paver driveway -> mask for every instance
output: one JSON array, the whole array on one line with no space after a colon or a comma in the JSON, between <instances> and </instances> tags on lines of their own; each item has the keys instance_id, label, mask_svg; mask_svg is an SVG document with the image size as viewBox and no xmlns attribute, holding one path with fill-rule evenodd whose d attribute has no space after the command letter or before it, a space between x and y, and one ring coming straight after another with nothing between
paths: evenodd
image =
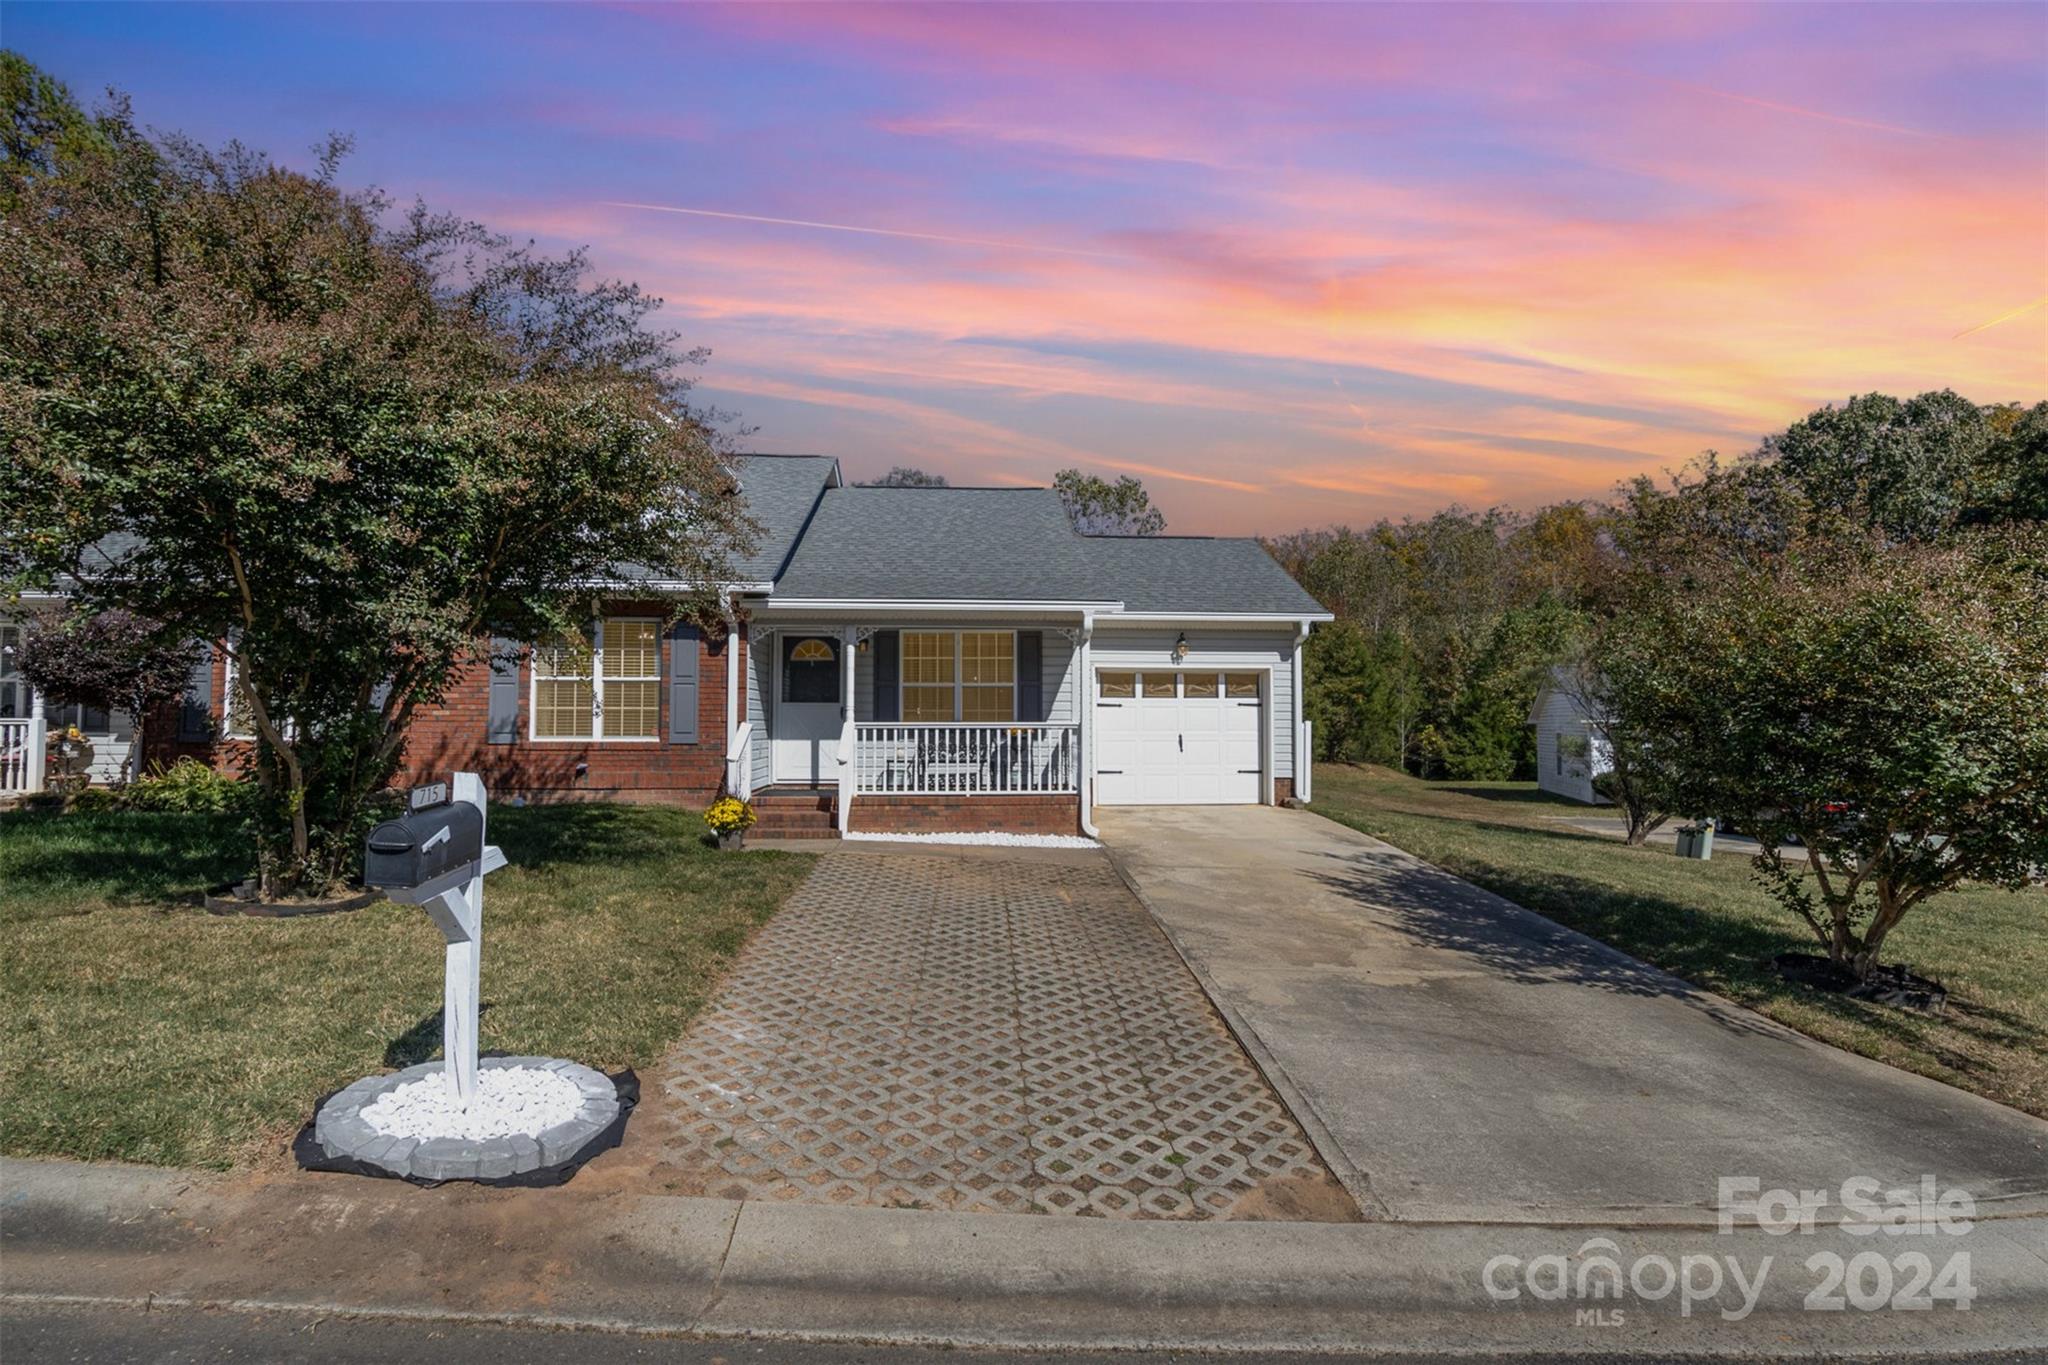
<instances>
[{"instance_id":1,"label":"paver driveway","mask_svg":"<svg viewBox=\"0 0 2048 1365\"><path fill-rule=\"evenodd\" d=\"M664 1064L660 1080L672 1098L663 1156L678 1189L715 1196L948 1209L1166 1218L1356 1215L1288 1113L1238 1047L1161 931L1100 856L1054 861L849 850L832 853L743 954L714 1004Z\"/></svg>"}]
</instances>

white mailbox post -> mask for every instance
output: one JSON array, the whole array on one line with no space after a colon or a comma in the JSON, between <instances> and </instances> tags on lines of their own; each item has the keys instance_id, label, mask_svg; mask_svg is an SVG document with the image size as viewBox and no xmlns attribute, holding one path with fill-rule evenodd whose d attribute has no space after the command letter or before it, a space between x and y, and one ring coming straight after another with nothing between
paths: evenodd
<instances>
[{"instance_id":1,"label":"white mailbox post","mask_svg":"<svg viewBox=\"0 0 2048 1365\"><path fill-rule=\"evenodd\" d=\"M478 1023L484 876L507 864L499 847L482 842L487 794L477 773L456 773L450 793L437 785L414 790L411 811L378 832L415 824L423 830L412 846L415 864L436 862L434 855L456 839L450 824L434 822L432 812L447 805L468 805L475 809L476 856L460 849L461 861L413 885L387 884L383 887L392 901L424 907L442 933L446 944L443 1020L444 1071L449 1094L465 1109L475 1097L479 1040ZM378 852L373 834L372 855Z\"/></svg>"}]
</instances>

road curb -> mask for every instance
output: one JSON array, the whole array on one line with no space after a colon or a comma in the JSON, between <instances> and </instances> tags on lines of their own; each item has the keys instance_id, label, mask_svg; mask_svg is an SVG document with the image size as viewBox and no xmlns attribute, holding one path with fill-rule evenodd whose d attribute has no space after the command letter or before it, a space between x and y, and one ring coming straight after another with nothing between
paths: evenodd
<instances>
[{"instance_id":1,"label":"road curb","mask_svg":"<svg viewBox=\"0 0 2048 1365\"><path fill-rule=\"evenodd\" d=\"M0 1162L7 1261L0 1303L152 1306L538 1326L654 1335L1045 1350L1178 1349L1231 1353L1293 1351L1493 1357L1540 1353L1744 1356L1851 1352L1859 1357L2048 1348L2048 1218L1986 1223L1956 1239L1918 1238L1924 1250L1968 1249L1979 1296L1971 1311L1808 1313L1803 1262L1816 1251L1849 1255L1873 1244L1832 1228L1780 1240L1751 1229L1721 1236L1694 1229L1486 1227L1435 1224L1127 1223L1104 1220L749 1203L663 1196L578 1197L572 1186L553 1191L433 1190L333 1175L248 1184L149 1171ZM1592 1247L1622 1263L1737 1257L1753 1268L1776 1262L1745 1316L1724 1321L1734 1289L1681 1307L1676 1298L1541 1299L1519 1288L1518 1269L1546 1257L1579 1262ZM1518 1288L1512 1301L1489 1294L1488 1283Z\"/></svg>"}]
</instances>

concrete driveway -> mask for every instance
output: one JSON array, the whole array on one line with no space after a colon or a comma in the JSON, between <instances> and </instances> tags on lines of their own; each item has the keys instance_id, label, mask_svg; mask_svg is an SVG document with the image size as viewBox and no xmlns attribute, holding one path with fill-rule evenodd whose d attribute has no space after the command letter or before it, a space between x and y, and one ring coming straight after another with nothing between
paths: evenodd
<instances>
[{"instance_id":1,"label":"concrete driveway","mask_svg":"<svg viewBox=\"0 0 2048 1365\"><path fill-rule=\"evenodd\" d=\"M1848 1177L1873 1176L1890 1189L1928 1176L2012 1208L2039 1207L2048 1193L2048 1124L1966 1093L1816 1043L1356 832L1309 813L1266 808L1101 810L1103 840L1367 1214L1419 1220L1700 1221L1716 1206L1719 1176L1754 1177L1766 1188L1837 1190Z\"/></svg>"}]
</instances>

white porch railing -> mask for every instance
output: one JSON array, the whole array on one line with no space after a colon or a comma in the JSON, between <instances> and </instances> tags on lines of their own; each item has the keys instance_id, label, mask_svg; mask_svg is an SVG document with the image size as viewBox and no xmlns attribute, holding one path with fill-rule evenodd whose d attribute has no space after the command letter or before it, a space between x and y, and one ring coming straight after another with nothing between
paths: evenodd
<instances>
[{"instance_id":1,"label":"white porch railing","mask_svg":"<svg viewBox=\"0 0 2048 1365\"><path fill-rule=\"evenodd\" d=\"M1077 726L1042 724L939 724L859 723L854 726L853 766L854 790L857 794L932 795L977 794L1078 794L1080 787L1080 749Z\"/></svg>"},{"instance_id":2,"label":"white porch railing","mask_svg":"<svg viewBox=\"0 0 2048 1365\"><path fill-rule=\"evenodd\" d=\"M40 791L44 784L43 741L40 721L34 718L0 720L0 794Z\"/></svg>"}]
</instances>

